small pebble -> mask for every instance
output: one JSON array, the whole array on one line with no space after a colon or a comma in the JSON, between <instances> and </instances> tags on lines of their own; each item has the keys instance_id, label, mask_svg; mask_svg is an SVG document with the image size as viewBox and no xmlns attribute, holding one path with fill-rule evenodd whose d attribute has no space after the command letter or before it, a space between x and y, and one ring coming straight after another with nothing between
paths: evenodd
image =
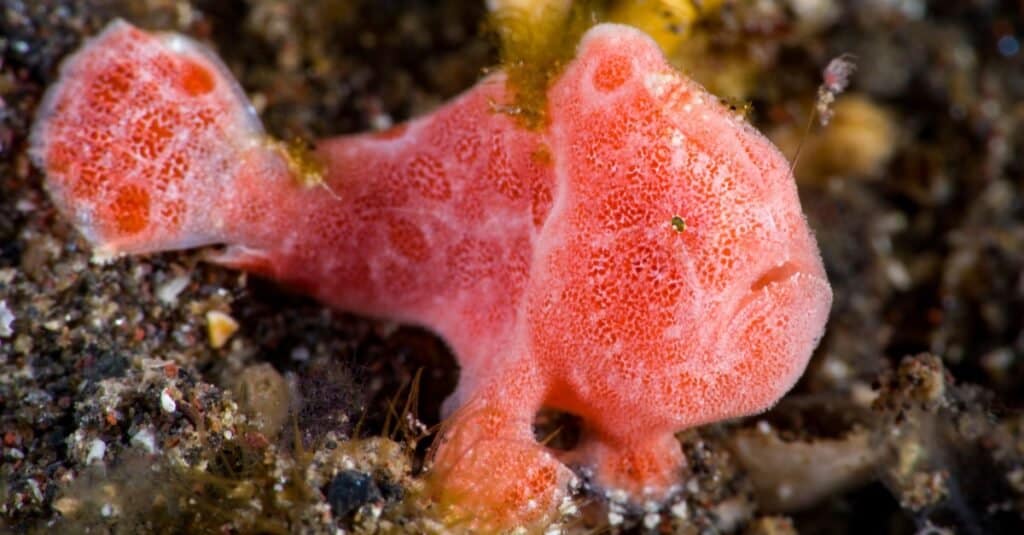
<instances>
[{"instance_id":1,"label":"small pebble","mask_svg":"<svg viewBox=\"0 0 1024 535\"><path fill-rule=\"evenodd\" d=\"M55 500L52 506L54 510L55 510L65 517L71 516L78 512L81 506L80 500L66 496Z\"/></svg>"},{"instance_id":2,"label":"small pebble","mask_svg":"<svg viewBox=\"0 0 1024 535\"><path fill-rule=\"evenodd\" d=\"M160 301L166 304L171 305L175 304L179 295L189 284L189 276L178 276L167 281L157 289L157 296Z\"/></svg>"},{"instance_id":3,"label":"small pebble","mask_svg":"<svg viewBox=\"0 0 1024 535\"><path fill-rule=\"evenodd\" d=\"M290 356L291 359L297 362L305 362L309 360L311 356L309 349L304 346L297 346L291 351Z\"/></svg>"},{"instance_id":4,"label":"small pebble","mask_svg":"<svg viewBox=\"0 0 1024 535\"><path fill-rule=\"evenodd\" d=\"M98 438L92 440L86 459L85 464L90 465L103 460L106 449L106 445L104 441Z\"/></svg>"},{"instance_id":5,"label":"small pebble","mask_svg":"<svg viewBox=\"0 0 1024 535\"><path fill-rule=\"evenodd\" d=\"M160 401L163 411L170 414L176 412L176 405L175 401L166 388L161 393Z\"/></svg>"},{"instance_id":6,"label":"small pebble","mask_svg":"<svg viewBox=\"0 0 1024 535\"><path fill-rule=\"evenodd\" d=\"M340 518L347 517L364 505L383 499L381 492L373 478L369 475L353 470L346 470L337 474L328 485L326 497L334 515Z\"/></svg>"},{"instance_id":7,"label":"small pebble","mask_svg":"<svg viewBox=\"0 0 1024 535\"><path fill-rule=\"evenodd\" d=\"M150 454L155 454L157 451L155 437L153 431L147 428L139 431L130 437L130 444L144 450Z\"/></svg>"},{"instance_id":8,"label":"small pebble","mask_svg":"<svg viewBox=\"0 0 1024 535\"><path fill-rule=\"evenodd\" d=\"M32 478L28 478L26 482L36 502L43 502L43 496L38 481Z\"/></svg>"},{"instance_id":9,"label":"small pebble","mask_svg":"<svg viewBox=\"0 0 1024 535\"><path fill-rule=\"evenodd\" d=\"M0 337L10 337L14 332L11 326L15 318L12 312L8 308L5 301L0 301Z\"/></svg>"},{"instance_id":10,"label":"small pebble","mask_svg":"<svg viewBox=\"0 0 1024 535\"><path fill-rule=\"evenodd\" d=\"M208 336L211 347L216 348L220 348L224 346L234 333L238 330L239 326L236 320L229 315L219 311L211 311L206 314L208 329Z\"/></svg>"},{"instance_id":11,"label":"small pebble","mask_svg":"<svg viewBox=\"0 0 1024 535\"><path fill-rule=\"evenodd\" d=\"M688 516L688 506L686 501L680 501L672 506L670 509L671 514L678 519L686 519Z\"/></svg>"}]
</instances>

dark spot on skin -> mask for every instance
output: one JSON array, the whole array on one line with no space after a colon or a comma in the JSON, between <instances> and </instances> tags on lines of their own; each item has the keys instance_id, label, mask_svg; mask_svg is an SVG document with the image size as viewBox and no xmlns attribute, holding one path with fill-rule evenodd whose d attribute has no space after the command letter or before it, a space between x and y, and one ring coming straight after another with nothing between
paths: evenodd
<instances>
[{"instance_id":1,"label":"dark spot on skin","mask_svg":"<svg viewBox=\"0 0 1024 535\"><path fill-rule=\"evenodd\" d=\"M671 224L676 232L681 233L686 230L686 221L680 216L673 216L671 220Z\"/></svg>"}]
</instances>

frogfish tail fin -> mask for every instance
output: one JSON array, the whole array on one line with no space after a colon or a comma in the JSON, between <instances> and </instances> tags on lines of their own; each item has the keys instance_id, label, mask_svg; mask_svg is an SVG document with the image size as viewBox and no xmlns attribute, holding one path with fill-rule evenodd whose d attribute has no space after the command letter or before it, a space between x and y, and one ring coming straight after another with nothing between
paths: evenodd
<instances>
[{"instance_id":1,"label":"frogfish tail fin","mask_svg":"<svg viewBox=\"0 0 1024 535\"><path fill-rule=\"evenodd\" d=\"M232 215L223 202L236 192L239 177L254 166L253 160L267 161L266 136L252 106L224 65L201 44L176 34L148 34L118 19L62 63L59 79L48 91L32 128L30 153L35 164L45 172L47 188L59 211L68 216L101 256L189 248L231 239Z\"/></svg>"}]
</instances>

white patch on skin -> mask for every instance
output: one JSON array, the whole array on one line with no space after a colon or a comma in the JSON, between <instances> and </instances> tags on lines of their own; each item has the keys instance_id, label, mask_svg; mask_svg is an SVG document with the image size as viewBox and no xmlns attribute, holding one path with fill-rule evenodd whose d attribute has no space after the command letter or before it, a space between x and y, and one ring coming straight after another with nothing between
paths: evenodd
<instances>
[{"instance_id":1,"label":"white patch on skin","mask_svg":"<svg viewBox=\"0 0 1024 535\"><path fill-rule=\"evenodd\" d=\"M682 326L677 323L670 326L664 330L663 337L664 339L672 341L679 339L683 332Z\"/></svg>"},{"instance_id":2,"label":"white patch on skin","mask_svg":"<svg viewBox=\"0 0 1024 535\"><path fill-rule=\"evenodd\" d=\"M644 83L645 87L651 95L659 99L664 96L667 91L672 88L673 84L676 80L676 76L668 73L649 73L644 78Z\"/></svg>"},{"instance_id":3,"label":"white patch on skin","mask_svg":"<svg viewBox=\"0 0 1024 535\"><path fill-rule=\"evenodd\" d=\"M678 129L672 129L670 133L670 142L673 147L681 147L685 144L686 136L681 133Z\"/></svg>"},{"instance_id":4,"label":"white patch on skin","mask_svg":"<svg viewBox=\"0 0 1024 535\"><path fill-rule=\"evenodd\" d=\"M184 53L191 50L195 47L190 40L178 34L170 33L165 36L165 43L167 44L168 48L177 53Z\"/></svg>"},{"instance_id":5,"label":"white patch on skin","mask_svg":"<svg viewBox=\"0 0 1024 535\"><path fill-rule=\"evenodd\" d=\"M772 212L768 212L768 219L770 232L773 234L778 234L780 229L776 222L774 214Z\"/></svg>"}]
</instances>

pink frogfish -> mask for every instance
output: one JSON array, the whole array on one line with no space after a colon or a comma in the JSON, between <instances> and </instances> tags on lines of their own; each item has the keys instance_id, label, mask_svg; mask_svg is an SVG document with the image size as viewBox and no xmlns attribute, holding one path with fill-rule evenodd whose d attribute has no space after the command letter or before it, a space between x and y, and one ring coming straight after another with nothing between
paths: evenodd
<instances>
[{"instance_id":1,"label":"pink frogfish","mask_svg":"<svg viewBox=\"0 0 1024 535\"><path fill-rule=\"evenodd\" d=\"M449 416L431 461L432 498L480 531L544 524L581 474L596 488L623 494L635 503L663 500L678 490L686 462L674 433L685 428L766 410L796 383L822 333L833 297L816 244L802 213L790 166L770 142L703 88L670 67L651 38L627 26L601 24L586 32L573 59L548 89L545 125L531 130L501 110L514 91L497 71L436 111L387 131L322 139L311 154L321 170L313 176L267 136L244 93L215 55L185 36L149 33L117 20L68 59L38 112L30 150L56 206L102 255L146 253L221 243L227 247L212 260L278 280L345 311L424 326L444 338L462 367L458 387L444 406ZM581 420L581 439L571 451L551 450L534 438L532 422L542 407L571 413Z\"/></svg>"}]
</instances>

